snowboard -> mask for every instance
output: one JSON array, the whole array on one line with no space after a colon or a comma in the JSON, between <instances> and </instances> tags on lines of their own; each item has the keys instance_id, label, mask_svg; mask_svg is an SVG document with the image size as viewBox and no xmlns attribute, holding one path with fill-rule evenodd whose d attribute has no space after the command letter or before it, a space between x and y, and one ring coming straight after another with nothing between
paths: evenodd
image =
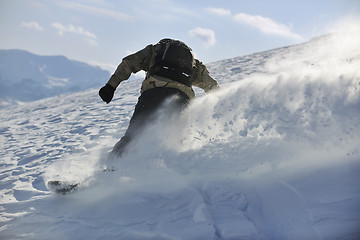
<instances>
[{"instance_id":1,"label":"snowboard","mask_svg":"<svg viewBox=\"0 0 360 240\"><path fill-rule=\"evenodd\" d=\"M65 195L73 192L79 190L80 186L80 183L72 182L68 181L52 180L53 181L48 181L47 185L49 190L52 192ZM115 167L109 167L102 169L103 174L104 173L113 172L117 171Z\"/></svg>"},{"instance_id":2,"label":"snowboard","mask_svg":"<svg viewBox=\"0 0 360 240\"><path fill-rule=\"evenodd\" d=\"M55 193L61 194L65 195L77 190L78 189L80 184L78 183L71 183L62 181L54 180L55 181L50 181L48 182L48 186L49 190Z\"/></svg>"}]
</instances>

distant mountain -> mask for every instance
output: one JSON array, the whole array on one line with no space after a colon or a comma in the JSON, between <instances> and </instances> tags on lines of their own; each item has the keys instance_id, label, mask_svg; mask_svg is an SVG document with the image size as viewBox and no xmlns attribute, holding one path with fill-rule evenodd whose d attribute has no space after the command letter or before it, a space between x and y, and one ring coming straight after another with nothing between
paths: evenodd
<instances>
[{"instance_id":1,"label":"distant mountain","mask_svg":"<svg viewBox=\"0 0 360 240\"><path fill-rule=\"evenodd\" d=\"M65 93L74 92L100 86L106 82L110 76L109 72L100 68L82 62L71 60L63 56L39 56L23 50L0 50L0 95L1 105L4 105L4 102L10 102L19 101L26 102L54 96Z\"/></svg>"}]
</instances>

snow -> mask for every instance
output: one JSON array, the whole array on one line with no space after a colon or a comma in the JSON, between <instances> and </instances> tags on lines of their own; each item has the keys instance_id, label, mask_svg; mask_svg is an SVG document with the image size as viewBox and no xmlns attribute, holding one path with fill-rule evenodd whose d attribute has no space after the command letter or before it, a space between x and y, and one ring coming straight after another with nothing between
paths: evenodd
<instances>
[{"instance_id":1,"label":"snow","mask_svg":"<svg viewBox=\"0 0 360 240\"><path fill-rule=\"evenodd\" d=\"M106 159L106 154L124 133L139 95L141 80L129 81L121 84L112 103L107 105L98 97L96 89L36 101L1 110L1 178L0 239L296 239L360 239L360 155L359 151L360 135L360 57L359 32L349 34L324 36L306 43L208 64L210 71L220 82L221 90L197 98L181 118L167 118L161 110L158 121L153 123L122 159ZM63 180L81 183L81 189L69 195L51 194L46 185L48 180ZM104 167L117 170L103 172Z\"/></svg>"}]
</instances>

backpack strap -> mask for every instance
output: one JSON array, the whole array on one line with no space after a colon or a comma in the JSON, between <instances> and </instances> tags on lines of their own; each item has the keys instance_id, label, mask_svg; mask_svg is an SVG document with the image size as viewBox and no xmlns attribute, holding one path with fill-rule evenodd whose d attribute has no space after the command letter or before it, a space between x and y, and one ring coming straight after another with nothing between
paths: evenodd
<instances>
[{"instance_id":1,"label":"backpack strap","mask_svg":"<svg viewBox=\"0 0 360 240\"><path fill-rule=\"evenodd\" d=\"M162 56L162 60L164 60L167 52L170 46L170 44L168 41L165 45L165 49L163 55Z\"/></svg>"}]
</instances>

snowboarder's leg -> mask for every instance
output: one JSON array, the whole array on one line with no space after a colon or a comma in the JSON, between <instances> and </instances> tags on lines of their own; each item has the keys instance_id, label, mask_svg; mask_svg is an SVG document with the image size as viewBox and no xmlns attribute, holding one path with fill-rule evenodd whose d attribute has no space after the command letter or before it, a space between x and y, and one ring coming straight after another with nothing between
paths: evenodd
<instances>
[{"instance_id":1,"label":"snowboarder's leg","mask_svg":"<svg viewBox=\"0 0 360 240\"><path fill-rule=\"evenodd\" d=\"M134 113L130 121L129 126L125 134L118 143L116 143L111 153L119 157L123 154L127 147L135 137L139 135L146 126L146 125L150 123L156 119L156 111L168 97L176 96L171 106L175 112L181 112L185 108L189 102L188 96L177 89L167 88L155 88L146 91L139 97L138 102L135 107Z\"/></svg>"},{"instance_id":2,"label":"snowboarder's leg","mask_svg":"<svg viewBox=\"0 0 360 240\"><path fill-rule=\"evenodd\" d=\"M111 156L121 157L123 154L126 148L130 142L130 138L126 136L124 136L115 144L110 154L111 154Z\"/></svg>"},{"instance_id":3,"label":"snowboarder's leg","mask_svg":"<svg viewBox=\"0 0 360 240\"><path fill-rule=\"evenodd\" d=\"M148 93L150 89L142 94L139 98L137 103L132 117L130 120L128 128L125 133L125 134L115 145L111 153L112 154L120 158L126 149L126 148L130 143L141 131L145 127L145 123L150 119L150 115L155 111L156 107L156 102L154 102L154 96Z\"/></svg>"}]
</instances>

